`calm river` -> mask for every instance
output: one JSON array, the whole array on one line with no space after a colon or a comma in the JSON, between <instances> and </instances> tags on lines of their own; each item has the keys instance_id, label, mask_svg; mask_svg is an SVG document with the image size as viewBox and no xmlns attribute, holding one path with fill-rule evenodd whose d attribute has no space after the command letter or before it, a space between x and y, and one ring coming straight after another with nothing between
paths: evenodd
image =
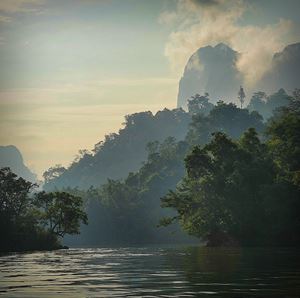
<instances>
[{"instance_id":1,"label":"calm river","mask_svg":"<svg viewBox=\"0 0 300 298\"><path fill-rule=\"evenodd\" d=\"M300 251L288 249L210 249L198 247L183 247L169 248L148 247L144 248L111 248L71 249L52 252L40 252L21 254L15 254L0 257L0 297L89 297L289 297L300 297Z\"/></svg>"}]
</instances>

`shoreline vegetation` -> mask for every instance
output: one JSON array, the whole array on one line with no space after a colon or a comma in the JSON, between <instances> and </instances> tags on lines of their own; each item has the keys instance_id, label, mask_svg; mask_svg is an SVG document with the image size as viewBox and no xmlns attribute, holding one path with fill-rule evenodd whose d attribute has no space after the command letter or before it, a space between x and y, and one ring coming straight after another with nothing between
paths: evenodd
<instances>
[{"instance_id":1,"label":"shoreline vegetation","mask_svg":"<svg viewBox=\"0 0 300 298\"><path fill-rule=\"evenodd\" d=\"M2 240L0 246L0 252L39 250L51 250L64 247L60 242L65 234L74 234L79 233L80 223L87 224L87 216L83 209L83 202L81 198L64 192L35 192L37 185L23 179L15 174L8 168L0 168L0 232Z\"/></svg>"},{"instance_id":2,"label":"shoreline vegetation","mask_svg":"<svg viewBox=\"0 0 300 298\"><path fill-rule=\"evenodd\" d=\"M300 246L299 228L300 190L300 91L296 89L291 97L282 89L268 97L262 92L254 93L247 108L238 108L235 104L219 101L215 105L209 102L209 95L196 95L188 101L188 113L180 109L161 111L154 116L144 112L126 116L125 127L115 134L106 137L105 141L95 146L94 154L84 151L67 170L59 165L45 172L45 191L36 192L36 185L19 177L6 168L0 169L0 230L2 237L0 252L63 249L60 240L67 235L84 234L83 242L75 242L68 236L69 246L90 245L94 246L109 243L139 244L188 242L187 234L206 242L207 247ZM122 164L122 177L104 179L106 166L116 170L125 158L127 164L136 163L134 172ZM180 130L181 122L180 141L168 134L174 131L174 122ZM136 149L139 153L138 159L145 155L143 163L137 163L134 153ZM77 177L84 184L81 188L76 186ZM99 182L89 185L89 177L93 176L92 181L97 181L98 174ZM151 135L145 148L147 133ZM260 116L260 108L265 117ZM239 99L244 101L244 96Z\"/></svg>"},{"instance_id":3,"label":"shoreline vegetation","mask_svg":"<svg viewBox=\"0 0 300 298\"><path fill-rule=\"evenodd\" d=\"M195 145L185 158L186 173L177 186L175 191L171 190L162 199L162 206L175 209L177 214L162 221L162 225L168 225L174 221L178 221L186 232L197 237L202 237L208 240L208 246L232 245L251 246L300 246L300 240L299 230L300 226L299 216L300 204L300 137L299 133L300 125L300 91L296 90L288 105L279 108L267 122L263 136L259 136L254 128L249 128L236 140L221 131L212 134L212 139L204 145Z\"/></svg>"}]
</instances>

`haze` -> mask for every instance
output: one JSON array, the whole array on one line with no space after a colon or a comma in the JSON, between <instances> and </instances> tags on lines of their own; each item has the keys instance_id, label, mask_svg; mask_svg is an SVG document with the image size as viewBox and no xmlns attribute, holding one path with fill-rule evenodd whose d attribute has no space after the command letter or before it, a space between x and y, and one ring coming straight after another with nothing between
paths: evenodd
<instances>
[{"instance_id":1,"label":"haze","mask_svg":"<svg viewBox=\"0 0 300 298\"><path fill-rule=\"evenodd\" d=\"M176 107L178 84L187 60L199 47L224 42L245 54L239 65L240 70L245 73L245 84L253 87L256 78L266 71L270 60L274 52L282 50L287 44L299 41L299 20L298 13L300 6L298 1L202 1L149 1L145 0L99 1L83 1L2 0L0 6L0 145L15 145L20 149L27 165L40 175L50 166L59 163L66 165L71 162L79 149L90 149L108 133L117 131L121 126L124 115L140 111L150 110L154 112L165 107L170 108ZM253 68L252 59L265 61L257 64L261 68ZM218 18L221 9L223 18ZM251 43L246 37L251 34ZM272 33L272 39L265 38ZM230 2L230 9L226 6ZM225 25L224 30L219 30Z\"/></svg>"}]
</instances>

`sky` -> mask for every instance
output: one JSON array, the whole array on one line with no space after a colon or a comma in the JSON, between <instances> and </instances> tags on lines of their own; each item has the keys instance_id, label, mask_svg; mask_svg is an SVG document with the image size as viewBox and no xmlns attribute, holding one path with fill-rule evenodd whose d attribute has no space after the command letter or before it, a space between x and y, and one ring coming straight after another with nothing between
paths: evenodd
<instances>
[{"instance_id":1,"label":"sky","mask_svg":"<svg viewBox=\"0 0 300 298\"><path fill-rule=\"evenodd\" d=\"M147 110L154 112L165 107L175 109L179 81L188 58L200 47L225 42L243 54L238 64L239 69L245 74L246 84L251 85L267 70L274 52L282 50L285 45L299 41L299 21L300 1L296 0L281 1L277 0L142 0L0 0L0 145L15 145L21 152L27 165L40 176L48 168L56 164L69 165L80 149L92 149L94 145L104 138L105 134L118 131L124 120L124 115ZM257 67L253 67L254 60Z\"/></svg>"}]
</instances>

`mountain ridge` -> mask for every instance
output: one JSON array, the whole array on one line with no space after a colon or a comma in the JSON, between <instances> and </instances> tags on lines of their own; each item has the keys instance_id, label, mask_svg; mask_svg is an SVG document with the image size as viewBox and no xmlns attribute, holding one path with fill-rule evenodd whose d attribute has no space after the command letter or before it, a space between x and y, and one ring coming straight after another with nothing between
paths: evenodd
<instances>
[{"instance_id":1,"label":"mountain ridge","mask_svg":"<svg viewBox=\"0 0 300 298\"><path fill-rule=\"evenodd\" d=\"M213 47L209 45L200 48L190 56L184 70L183 75L180 80L177 101L177 107L187 108L187 100L197 93L202 94L209 93L213 103L220 99L231 102L236 100L240 85L244 85L245 79L244 74L239 71L236 64L240 54L224 43L220 43ZM251 95L252 92L262 90L268 93L274 93L280 88L285 89L288 93L292 93L294 89L300 87L300 42L287 45L280 52L274 53L270 68L256 84L245 92Z\"/></svg>"},{"instance_id":2,"label":"mountain ridge","mask_svg":"<svg viewBox=\"0 0 300 298\"><path fill-rule=\"evenodd\" d=\"M24 160L22 155L20 151L16 146L12 145L8 145L6 146L0 146L0 167L10 167L13 172L19 176L20 176L26 180L33 182L36 182L37 178L36 174L35 174L24 164Z\"/></svg>"}]
</instances>

